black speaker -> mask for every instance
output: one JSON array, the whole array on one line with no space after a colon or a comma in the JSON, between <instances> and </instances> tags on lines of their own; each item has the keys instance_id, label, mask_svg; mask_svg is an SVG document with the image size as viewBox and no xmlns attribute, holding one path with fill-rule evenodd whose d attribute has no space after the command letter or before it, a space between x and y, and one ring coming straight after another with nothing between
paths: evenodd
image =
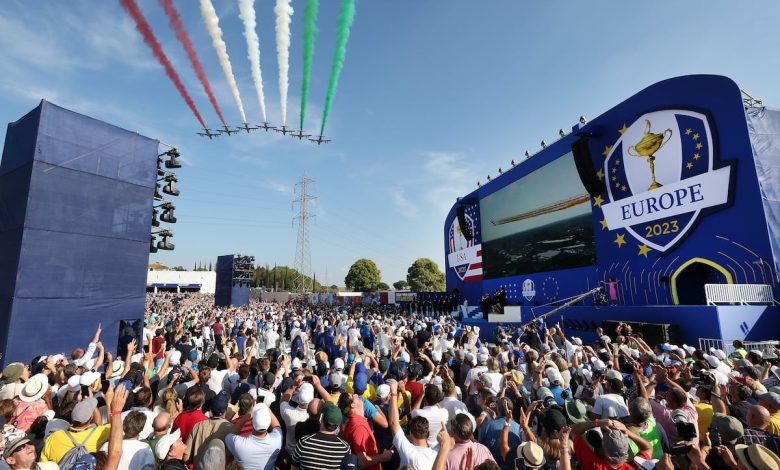
<instances>
[{"instance_id":1,"label":"black speaker","mask_svg":"<svg viewBox=\"0 0 780 470\"><path fill-rule=\"evenodd\" d=\"M574 160L578 174L587 192L593 197L600 195L604 192L604 187L601 180L598 179L590 153L587 139L582 138L572 143L571 147Z\"/></svg>"},{"instance_id":2,"label":"black speaker","mask_svg":"<svg viewBox=\"0 0 780 470\"><path fill-rule=\"evenodd\" d=\"M470 242L473 238L473 235L466 221L465 216L465 208L462 204L457 207L457 216L460 227L465 239Z\"/></svg>"}]
</instances>

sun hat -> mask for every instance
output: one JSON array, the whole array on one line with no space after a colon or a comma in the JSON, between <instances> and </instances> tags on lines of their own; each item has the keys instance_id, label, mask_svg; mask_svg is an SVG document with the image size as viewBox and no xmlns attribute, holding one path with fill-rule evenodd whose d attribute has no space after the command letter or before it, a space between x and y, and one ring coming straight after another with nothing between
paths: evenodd
<instances>
[{"instance_id":1,"label":"sun hat","mask_svg":"<svg viewBox=\"0 0 780 470\"><path fill-rule=\"evenodd\" d=\"M749 470L754 470L775 469L780 468L780 458L765 447L759 444L755 444L748 446L740 444L735 446L735 455L738 461L744 465Z\"/></svg>"},{"instance_id":2,"label":"sun hat","mask_svg":"<svg viewBox=\"0 0 780 470\"><path fill-rule=\"evenodd\" d=\"M24 372L24 364L17 362L10 364L3 369L2 375L2 379L4 383L8 384L16 381L20 379Z\"/></svg>"},{"instance_id":3,"label":"sun hat","mask_svg":"<svg viewBox=\"0 0 780 470\"><path fill-rule=\"evenodd\" d=\"M711 428L717 430L721 437L722 442L727 445L734 445L740 438L744 436L744 428L741 422L737 418L719 413L715 413L712 418L711 424Z\"/></svg>"},{"instance_id":4,"label":"sun hat","mask_svg":"<svg viewBox=\"0 0 780 470\"><path fill-rule=\"evenodd\" d=\"M540 468L545 464L544 449L534 442L528 441L520 445L517 450L517 458L523 458L526 468Z\"/></svg>"},{"instance_id":5,"label":"sun hat","mask_svg":"<svg viewBox=\"0 0 780 470\"><path fill-rule=\"evenodd\" d=\"M579 400L575 399L565 400L565 407L566 413L570 420L574 423L580 423L588 421L587 413L587 409L584 403Z\"/></svg>"},{"instance_id":6,"label":"sun hat","mask_svg":"<svg viewBox=\"0 0 780 470\"><path fill-rule=\"evenodd\" d=\"M5 459L14 453L15 450L21 446L32 442L27 436L23 436L25 437L18 438L12 441L6 445L2 455L4 459Z\"/></svg>"},{"instance_id":7,"label":"sun hat","mask_svg":"<svg viewBox=\"0 0 780 470\"><path fill-rule=\"evenodd\" d=\"M19 398L22 402L31 403L41 399L45 394L49 386L48 381L45 382L36 375L28 380L18 391Z\"/></svg>"},{"instance_id":8,"label":"sun hat","mask_svg":"<svg viewBox=\"0 0 780 470\"><path fill-rule=\"evenodd\" d=\"M158 460L165 460L173 444L180 439L181 435L180 429L178 429L171 433L167 434L160 438L155 447L155 453Z\"/></svg>"},{"instance_id":9,"label":"sun hat","mask_svg":"<svg viewBox=\"0 0 780 470\"><path fill-rule=\"evenodd\" d=\"M123 371L125 366L124 361L120 360L116 360L112 362L111 367L111 372L108 378L115 378L120 376Z\"/></svg>"}]
</instances>

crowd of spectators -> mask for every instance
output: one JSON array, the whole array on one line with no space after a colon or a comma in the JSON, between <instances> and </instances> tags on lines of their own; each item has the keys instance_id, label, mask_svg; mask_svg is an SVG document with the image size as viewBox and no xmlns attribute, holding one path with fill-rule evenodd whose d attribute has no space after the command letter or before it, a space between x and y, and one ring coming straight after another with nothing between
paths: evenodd
<instances>
[{"instance_id":1,"label":"crowd of spectators","mask_svg":"<svg viewBox=\"0 0 780 470\"><path fill-rule=\"evenodd\" d=\"M336 306L253 302L242 308L215 308L212 296L196 294L148 295L142 337L121 336L118 347L102 345L100 324L91 342L66 354L43 350L28 363L7 364L0 377L1 469L248 469L291 469L322 470L347 468L441 470L546 469L689 469L780 470L780 369L759 351L746 350L737 340L730 354L716 348L704 351L688 345L648 344L625 323L608 332L597 330L594 343L567 335L560 325L533 324L523 329L500 328L491 344L480 338L479 329L462 325L450 316L402 312L393 306Z\"/></svg>"}]
</instances>

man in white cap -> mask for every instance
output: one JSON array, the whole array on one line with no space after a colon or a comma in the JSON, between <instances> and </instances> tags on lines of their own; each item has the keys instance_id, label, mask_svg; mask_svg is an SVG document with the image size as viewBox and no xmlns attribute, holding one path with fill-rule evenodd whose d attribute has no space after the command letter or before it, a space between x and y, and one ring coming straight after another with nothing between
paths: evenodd
<instances>
[{"instance_id":1,"label":"man in white cap","mask_svg":"<svg viewBox=\"0 0 780 470\"><path fill-rule=\"evenodd\" d=\"M252 413L240 419L234 423L231 431L225 439L226 448L246 470L264 470L268 468L273 468L282 447L283 436L279 421L276 417L264 403L259 403L254 408ZM252 422L252 433L244 437L240 435L241 429L250 418Z\"/></svg>"},{"instance_id":2,"label":"man in white cap","mask_svg":"<svg viewBox=\"0 0 780 470\"><path fill-rule=\"evenodd\" d=\"M183 458L186 447L181 438L180 431L178 430L162 437L157 443L155 450L155 455L159 461L163 461L160 467L161 470L188 470L187 464L183 460Z\"/></svg>"},{"instance_id":3,"label":"man in white cap","mask_svg":"<svg viewBox=\"0 0 780 470\"><path fill-rule=\"evenodd\" d=\"M282 397L280 407L280 412L282 419L285 423L287 431L287 438L285 446L288 453L292 454L297 443L295 436L295 425L308 419L308 413L307 409L308 405L314 398L314 388L311 383L302 382L296 387L294 386L287 390ZM296 405L289 403L293 398L294 395Z\"/></svg>"}]
</instances>

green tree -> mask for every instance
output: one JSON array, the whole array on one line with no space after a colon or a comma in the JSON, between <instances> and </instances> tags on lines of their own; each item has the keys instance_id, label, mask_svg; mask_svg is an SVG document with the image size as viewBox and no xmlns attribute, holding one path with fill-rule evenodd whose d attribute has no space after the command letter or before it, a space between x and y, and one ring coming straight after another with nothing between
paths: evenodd
<instances>
[{"instance_id":1,"label":"green tree","mask_svg":"<svg viewBox=\"0 0 780 470\"><path fill-rule=\"evenodd\" d=\"M374 261L367 259L359 259L351 266L345 279L345 283L348 289L361 292L369 292L376 291L381 281L381 273Z\"/></svg>"},{"instance_id":2,"label":"green tree","mask_svg":"<svg viewBox=\"0 0 780 470\"><path fill-rule=\"evenodd\" d=\"M390 286L384 282L380 282L377 287L377 290L384 291L386 291L390 289Z\"/></svg>"},{"instance_id":3,"label":"green tree","mask_svg":"<svg viewBox=\"0 0 780 470\"><path fill-rule=\"evenodd\" d=\"M433 260L426 258L419 258L408 268L407 275L407 281L411 290L416 291L427 291L440 292L445 290L445 277L444 273L440 271L438 266Z\"/></svg>"},{"instance_id":4,"label":"green tree","mask_svg":"<svg viewBox=\"0 0 780 470\"><path fill-rule=\"evenodd\" d=\"M394 283L393 282L393 287L397 290L406 290L410 287L409 286L408 282L405 280L400 280Z\"/></svg>"}]
</instances>

